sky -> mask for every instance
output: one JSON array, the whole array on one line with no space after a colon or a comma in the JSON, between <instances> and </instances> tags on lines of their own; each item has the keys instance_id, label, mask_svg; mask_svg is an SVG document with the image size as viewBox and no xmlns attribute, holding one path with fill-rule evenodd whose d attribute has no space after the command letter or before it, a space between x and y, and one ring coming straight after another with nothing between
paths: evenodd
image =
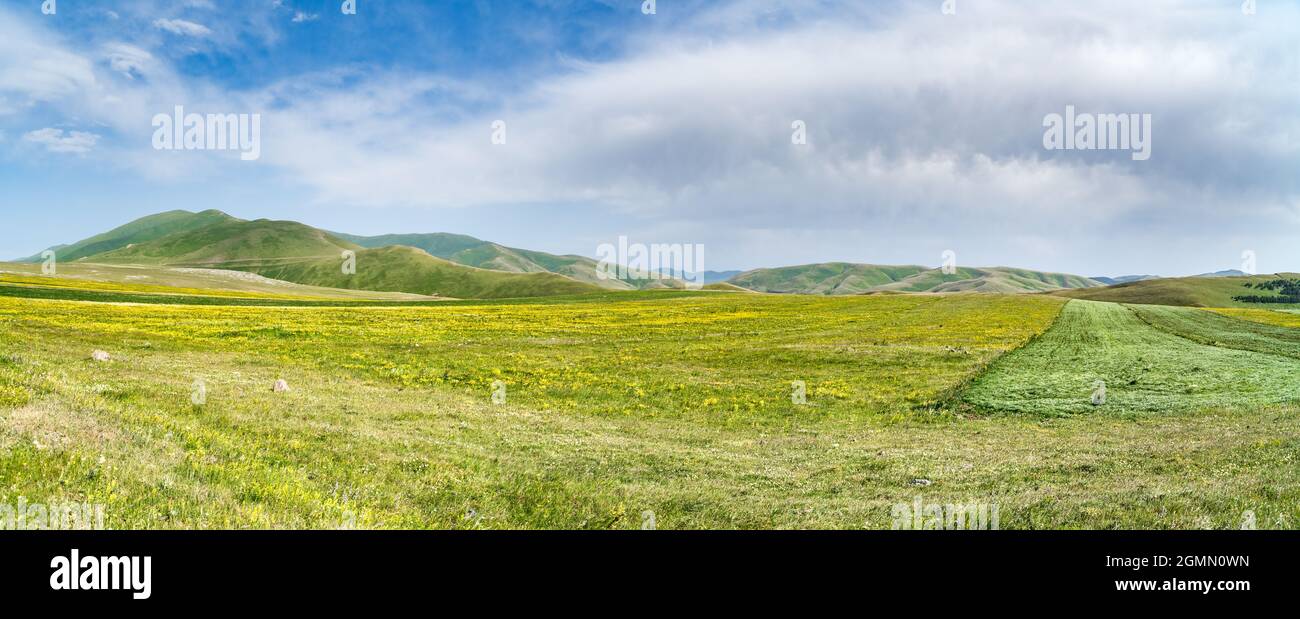
<instances>
[{"instance_id":1,"label":"sky","mask_svg":"<svg viewBox=\"0 0 1300 619\"><path fill-rule=\"evenodd\" d=\"M936 265L952 250L959 266L1011 266L1091 276L1136 274L1181 275L1243 267L1243 252L1252 252L1258 272L1300 271L1300 2L1293 0L1224 1L784 0L657 0L651 13L641 0L355 0L356 14L344 14L341 0L56 0L50 15L47 0L0 0L0 259L20 257L95 234L153 212L215 208L245 219L289 219L348 233L456 232L526 249L595 256L597 246L626 235L631 242L704 244L707 270L733 270L831 261ZM156 149L154 117L180 107L197 114L258 114L260 157L245 161L236 151ZM1045 147L1045 122L1069 109L1081 114L1134 114L1150 131L1148 159L1135 158L1132 150Z\"/></svg>"}]
</instances>

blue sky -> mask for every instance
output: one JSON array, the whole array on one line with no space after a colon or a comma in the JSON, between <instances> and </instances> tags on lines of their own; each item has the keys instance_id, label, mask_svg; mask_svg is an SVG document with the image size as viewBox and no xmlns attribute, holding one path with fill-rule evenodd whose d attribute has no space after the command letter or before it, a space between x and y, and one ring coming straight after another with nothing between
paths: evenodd
<instances>
[{"instance_id":1,"label":"blue sky","mask_svg":"<svg viewBox=\"0 0 1300 619\"><path fill-rule=\"evenodd\" d=\"M356 15L343 15L340 0L271 1L109 2L70 0L56 4L54 16L42 15L40 2L2 0L7 26L71 49L94 50L126 42L168 66L177 81L200 82L227 92L256 92L298 76L338 70L348 72L337 83L342 90L377 72L427 74L494 84L487 100L465 100L428 93L428 106L455 104L457 114L471 114L577 62L599 62L617 57L630 34L682 18L701 3L679 2L674 17L643 21L640 3L555 0L534 2L361 0ZM20 151L13 138L0 142L0 149L9 146L0 175L6 194L4 210L9 223L0 234L0 259L31 254L40 248L103 231L132 218L164 210L218 208L246 218L295 218L338 230L372 232L420 230L474 233L488 238L511 237L531 247L528 233L549 219L546 211L497 205L482 207L487 213L459 208L434 212L382 209L378 218L352 204L313 203L311 192L269 171L244 168L192 179L183 173L162 178L138 177L86 154L64 156ZM16 136L37 125L97 131L99 147L110 140L137 141L140 135L116 135L37 98L22 113L0 116L7 136ZM182 21L208 30L199 37L158 27L157 20ZM148 82L150 76L129 68L130 82ZM580 252L558 239L549 247ZM583 207L559 206L574 215Z\"/></svg>"},{"instance_id":2,"label":"blue sky","mask_svg":"<svg viewBox=\"0 0 1300 619\"><path fill-rule=\"evenodd\" d=\"M1241 251L1255 251L1261 271L1300 270L1300 46L1300 4L1262 0L1252 15L1233 2L955 0L953 15L937 1L658 0L655 15L645 15L640 0L357 0L357 15L342 15L339 0L122 0L61 0L54 15L41 14L41 0L0 0L0 258L28 255L161 210L218 208L239 217L292 219L347 233L455 231L519 247L588 255L622 234L640 242L704 243L707 269L737 269L832 260L934 264L951 248L967 266L1007 265L1091 275L1146 273L1173 275L1239 267ZM1146 162L1112 151L1045 151L1042 120L1069 105L1087 112L1152 114L1154 150ZM150 120L178 105L198 114L259 113L263 156L250 162L224 152L154 150ZM506 144L491 144L491 124L500 119L508 128ZM795 120L807 126L807 144L791 143Z\"/></svg>"}]
</instances>

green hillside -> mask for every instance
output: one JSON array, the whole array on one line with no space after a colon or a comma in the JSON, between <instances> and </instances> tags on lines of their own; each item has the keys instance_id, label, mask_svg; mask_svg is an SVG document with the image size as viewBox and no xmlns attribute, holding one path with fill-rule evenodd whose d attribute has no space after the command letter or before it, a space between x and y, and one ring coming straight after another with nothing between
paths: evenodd
<instances>
[{"instance_id":1,"label":"green hillside","mask_svg":"<svg viewBox=\"0 0 1300 619\"><path fill-rule=\"evenodd\" d=\"M965 291L1009 293L1031 291L1047 291L1061 289L1079 289L1095 287L1101 285L1092 279L1075 275L1044 272L1004 267L971 269L977 273L974 277L954 282L950 282L934 287L931 292L952 292Z\"/></svg>"},{"instance_id":2,"label":"green hillside","mask_svg":"<svg viewBox=\"0 0 1300 619\"><path fill-rule=\"evenodd\" d=\"M261 219L253 221L231 220L137 244L106 253L93 256L94 261L104 263L148 264L239 269L240 265L255 266L270 262L284 262L303 259L327 258L339 262L341 251L362 249L353 244L301 223Z\"/></svg>"},{"instance_id":3,"label":"green hillside","mask_svg":"<svg viewBox=\"0 0 1300 619\"><path fill-rule=\"evenodd\" d=\"M596 259L513 248L463 235L443 233L382 235L370 237L328 232L298 222L266 220L244 221L214 210L197 213L174 211L146 217L59 250L59 260L114 264L239 270L306 285L471 298L527 297L548 294L578 294L596 290L646 290L687 287L684 281L631 276L623 280L600 278ZM891 266L836 262L747 271L733 276L727 283L750 291L793 294L850 295L871 293L964 292L1011 293L1040 292L1100 286L1098 281L1078 276L1003 267L957 269L952 273L916 265ZM340 267L345 250L384 266L345 276ZM407 248L415 252L373 250ZM1232 281L1232 277L1206 281Z\"/></svg>"},{"instance_id":4,"label":"green hillside","mask_svg":"<svg viewBox=\"0 0 1300 619\"><path fill-rule=\"evenodd\" d=\"M735 285L727 282L716 282L714 283L702 285L702 290L728 292L733 292L750 294L754 294L754 291L744 288Z\"/></svg>"},{"instance_id":5,"label":"green hillside","mask_svg":"<svg viewBox=\"0 0 1300 619\"><path fill-rule=\"evenodd\" d=\"M348 290L311 286L263 277L255 273L231 270L132 265L114 265L81 262L60 264L54 276L44 274L40 264L0 263L0 294L23 296L39 289L74 292L73 296L48 295L44 298L100 297L100 293L116 295L125 301L145 295L236 297L287 300L292 299L366 301L387 302L432 300L421 295L365 290Z\"/></svg>"},{"instance_id":6,"label":"green hillside","mask_svg":"<svg viewBox=\"0 0 1300 619\"><path fill-rule=\"evenodd\" d=\"M1052 294L1080 299L1123 303L1199 307L1261 307L1276 308L1300 306L1296 304L1273 304L1247 303L1234 300L1233 296L1281 296L1277 291L1248 288L1246 284L1257 284L1281 278L1300 278L1300 274L1284 273L1283 274L1230 277L1190 277L1143 280L1099 288L1057 291Z\"/></svg>"},{"instance_id":7,"label":"green hillside","mask_svg":"<svg viewBox=\"0 0 1300 619\"><path fill-rule=\"evenodd\" d=\"M926 270L920 266L880 266L835 262L766 269L751 270L732 278L729 283L745 288L761 292L815 294L857 294L870 291L882 286L895 283Z\"/></svg>"},{"instance_id":8,"label":"green hillside","mask_svg":"<svg viewBox=\"0 0 1300 619\"><path fill-rule=\"evenodd\" d=\"M486 269L520 273L549 272L610 289L623 290L652 287L650 280L631 280L603 279L597 276L597 261L591 258L573 255L556 255L543 252L512 248L464 235L441 233L391 234L370 237L344 234L335 235L368 249L400 245L421 249L433 256L460 264Z\"/></svg>"},{"instance_id":9,"label":"green hillside","mask_svg":"<svg viewBox=\"0 0 1300 619\"><path fill-rule=\"evenodd\" d=\"M248 221L230 220L136 244L90 257L96 263L147 265L235 270L300 284L352 290L399 292L460 298L480 298L489 299L587 293L601 289L551 273L513 273L474 268L434 257L422 250L398 245L377 249L367 249L329 233L297 222L264 220ZM355 274L343 274L343 251L354 251L357 264Z\"/></svg>"},{"instance_id":10,"label":"green hillside","mask_svg":"<svg viewBox=\"0 0 1300 619\"><path fill-rule=\"evenodd\" d=\"M208 210L197 213L180 210L176 210L144 217L109 231L69 245L62 245L49 248L56 251L58 262L70 262L127 247L131 245L150 241L174 234L200 229L214 224L240 221L218 210ZM43 260L39 254L17 261L22 262L39 262Z\"/></svg>"},{"instance_id":11,"label":"green hillside","mask_svg":"<svg viewBox=\"0 0 1300 619\"><path fill-rule=\"evenodd\" d=\"M890 266L844 263L821 263L808 265L748 271L728 280L731 284L762 292L839 295L884 292L985 292L998 293L1037 292L1067 288L1099 286L1094 280L1079 276L1002 267L984 268L957 268L950 275L936 269L919 266Z\"/></svg>"},{"instance_id":12,"label":"green hillside","mask_svg":"<svg viewBox=\"0 0 1300 619\"><path fill-rule=\"evenodd\" d=\"M489 243L470 236L445 233L411 234L390 234L375 236L364 236L333 232L335 236L365 248L376 248L397 245L402 245L421 249L433 256L448 259L459 252L476 248Z\"/></svg>"},{"instance_id":13,"label":"green hillside","mask_svg":"<svg viewBox=\"0 0 1300 619\"><path fill-rule=\"evenodd\" d=\"M380 290L457 298L492 299L546 296L598 292L601 288L551 273L510 273L469 267L432 256L420 249L397 245L383 248L356 250L356 274L343 274L339 259L334 257L273 263L247 267L235 266L227 267L252 271L266 277L316 286L356 290Z\"/></svg>"}]
</instances>

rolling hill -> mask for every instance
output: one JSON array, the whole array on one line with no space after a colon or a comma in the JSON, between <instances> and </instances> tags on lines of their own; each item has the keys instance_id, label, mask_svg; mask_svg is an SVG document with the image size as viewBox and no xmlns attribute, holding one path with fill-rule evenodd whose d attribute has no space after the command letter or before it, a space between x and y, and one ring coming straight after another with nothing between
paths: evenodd
<instances>
[{"instance_id":1,"label":"rolling hill","mask_svg":"<svg viewBox=\"0 0 1300 619\"><path fill-rule=\"evenodd\" d=\"M401 246L367 249L324 231L297 222L265 220L244 221L213 211L203 214L207 224L195 227L196 219L163 236L157 226L128 225L117 230L136 230L133 234L116 234L111 251L79 256L78 263L234 270L304 285L342 289L393 292L461 298L503 298L579 294L603 289L549 272L512 273L475 268L437 258L420 249ZM344 251L355 252L357 267L355 274L344 274L342 268ZM94 245L83 242L68 247Z\"/></svg>"},{"instance_id":2,"label":"rolling hill","mask_svg":"<svg viewBox=\"0 0 1300 619\"><path fill-rule=\"evenodd\" d=\"M1233 296L1281 296L1277 291L1248 288L1246 284L1257 284L1281 278L1300 278L1300 274L1284 273L1272 275L1232 276L1223 275L1152 279L1119 284L1108 287L1057 291L1052 294L1080 299L1123 303L1201 307L1290 307L1288 304L1269 304L1249 303L1233 300Z\"/></svg>"},{"instance_id":3,"label":"rolling hill","mask_svg":"<svg viewBox=\"0 0 1300 619\"><path fill-rule=\"evenodd\" d=\"M599 287L549 272L513 273L470 267L432 256L420 249L399 245L356 251L356 273L351 275L343 274L338 257L329 257L268 263L247 269L269 278L349 290L382 290L467 299L496 299L577 294L601 291Z\"/></svg>"},{"instance_id":4,"label":"rolling hill","mask_svg":"<svg viewBox=\"0 0 1300 619\"><path fill-rule=\"evenodd\" d=\"M255 273L231 270L135 265L113 265L82 262L59 264L56 277L44 276L40 264L0 263L0 287L20 286L131 294L206 294L214 290L222 296L258 296L272 298L316 299L369 301L418 301L433 300L423 295L363 290L350 290L306 285L264 277Z\"/></svg>"},{"instance_id":5,"label":"rolling hill","mask_svg":"<svg viewBox=\"0 0 1300 619\"><path fill-rule=\"evenodd\" d=\"M681 280L632 277L622 280L603 279L597 276L598 261L584 256L552 254L510 247L464 235L443 233L362 236L330 232L292 221L242 220L213 209L197 213L174 211L142 218L100 235L58 248L59 262L236 270L305 285L462 298L495 298L577 294L605 290L626 290L686 287ZM953 273L916 265L891 266L835 262L737 272L705 272L705 282L759 292L831 295L879 293L931 293L976 292L1003 293L1042 292L1103 286L1103 282L1079 276L1004 267L956 269ZM354 251L358 264L356 274L342 273L342 253Z\"/></svg>"},{"instance_id":6,"label":"rolling hill","mask_svg":"<svg viewBox=\"0 0 1300 619\"><path fill-rule=\"evenodd\" d=\"M338 233L332 233L337 237L366 248L405 246L421 249L433 256L463 265L492 270L520 273L552 273L612 290L654 289L659 288L683 288L680 281L632 277L624 279L602 278L597 275L598 261L588 257L573 255L557 255L544 252L514 248L464 235L443 233L391 234L370 237ZM706 274L706 283L713 283L727 279L709 279Z\"/></svg>"},{"instance_id":7,"label":"rolling hill","mask_svg":"<svg viewBox=\"0 0 1300 619\"><path fill-rule=\"evenodd\" d=\"M220 211L208 210L196 213L180 210L175 210L144 217L109 231L69 245L58 245L49 249L57 251L58 262L71 262L120 249L130 245L150 241L174 234L200 229L214 224L234 222L238 220ZM17 260L16 262L40 262L44 259L38 254L33 256Z\"/></svg>"},{"instance_id":8,"label":"rolling hill","mask_svg":"<svg viewBox=\"0 0 1300 619\"><path fill-rule=\"evenodd\" d=\"M284 263L306 259L329 258L338 263L343 250L360 250L358 246L301 223L286 221L259 220L247 221L234 219L140 243L134 243L123 248L92 256L95 262L106 263L151 264L205 268L220 268L244 270L241 266L256 267L272 263Z\"/></svg>"},{"instance_id":9,"label":"rolling hill","mask_svg":"<svg viewBox=\"0 0 1300 619\"><path fill-rule=\"evenodd\" d=\"M731 284L760 292L839 295L885 292L993 292L1002 293L1050 291L1065 288L1079 288L1101 286L1098 282L1085 277L1004 267L982 268L959 268L949 275L937 269L914 265L896 266L847 263L836 262L747 271L727 281Z\"/></svg>"}]
</instances>

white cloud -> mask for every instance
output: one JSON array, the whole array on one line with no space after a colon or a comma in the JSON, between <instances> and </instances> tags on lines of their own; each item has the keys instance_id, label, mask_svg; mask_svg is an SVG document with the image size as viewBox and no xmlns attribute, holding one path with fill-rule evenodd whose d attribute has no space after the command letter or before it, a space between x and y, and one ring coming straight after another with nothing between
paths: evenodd
<instances>
[{"instance_id":1,"label":"white cloud","mask_svg":"<svg viewBox=\"0 0 1300 619\"><path fill-rule=\"evenodd\" d=\"M45 128L26 133L23 137L24 141L44 146L49 152L62 153L83 154L92 150L101 136L92 133L77 131L69 131L53 128Z\"/></svg>"},{"instance_id":2,"label":"white cloud","mask_svg":"<svg viewBox=\"0 0 1300 619\"><path fill-rule=\"evenodd\" d=\"M985 214L992 198L1006 192L1020 206L1047 213L1059 201L1063 188L1036 182L1043 174L1062 182L1098 167L1138 191L1202 176L1203 155L1179 153L1183 146L1232 152L1277 148L1276 155L1295 157L1297 148L1276 142L1277 110L1296 99L1285 90L1297 81L1272 67L1263 51L1280 41L1201 36L1203 14L1160 6L1144 13L1123 2L1101 7L1089 15L1069 15L1088 36L1070 35L1065 17L994 2L981 19L947 20L937 11L903 13L875 26L817 23L787 31L760 32L706 45L692 39L661 40L630 59L576 67L571 75L542 82L531 92L491 112L450 124L420 106L436 94L434 80L376 79L367 88L313 93L274 116L281 145L269 157L318 187L326 200L370 204L457 206L511 202L603 201L639 211L727 213L768 209L774 217L810 209L815 217L846 209L878 211L891 202L951 209L969 203ZM1096 111L1156 113L1155 162L1145 166L1096 153L1045 153L1041 147L1041 119L1069 104ZM949 163L923 187L894 182L897 176L874 177L871 170L918 171L936 160ZM1098 187L1092 192L1067 190L1071 207L1104 199L1115 189ZM811 145L792 149L789 125L795 118L808 122ZM491 146L488 126L496 117L508 121L509 144ZM1233 122L1233 129L1214 135L1200 121ZM1235 103L1240 92L1252 92L1259 111ZM1015 167L1016 176L996 181L988 170ZM1295 132L1300 126L1290 115L1283 120ZM863 195L879 198L863 208Z\"/></svg>"},{"instance_id":3,"label":"white cloud","mask_svg":"<svg viewBox=\"0 0 1300 619\"><path fill-rule=\"evenodd\" d=\"M0 95L9 100L8 106L0 106L0 114L9 113L42 102L50 102L76 96L97 87L93 65L88 59L65 49L37 30L23 27L15 17L0 12Z\"/></svg>"},{"instance_id":4,"label":"white cloud","mask_svg":"<svg viewBox=\"0 0 1300 619\"><path fill-rule=\"evenodd\" d=\"M108 60L110 68L114 71L130 79L147 74L154 61L153 56L147 51L125 43L113 43L105 47L104 53Z\"/></svg>"},{"instance_id":5,"label":"white cloud","mask_svg":"<svg viewBox=\"0 0 1300 619\"><path fill-rule=\"evenodd\" d=\"M308 14L301 11L296 11L292 19L292 23L299 23L318 20L320 15L316 14Z\"/></svg>"},{"instance_id":6,"label":"white cloud","mask_svg":"<svg viewBox=\"0 0 1300 619\"><path fill-rule=\"evenodd\" d=\"M197 23L180 19L157 19L152 23L155 27L177 35L196 37L204 37L211 34L211 30L205 26Z\"/></svg>"},{"instance_id":7,"label":"white cloud","mask_svg":"<svg viewBox=\"0 0 1300 619\"><path fill-rule=\"evenodd\" d=\"M380 74L342 91L301 79L264 95L297 92L286 108L267 111L263 159L316 189L323 203L383 206L459 207L507 204L596 204L639 222L693 222L696 236L722 239L737 252L771 253L772 242L741 249L748 231L784 230L793 238L816 231L836 241L799 246L842 256L863 245L886 247L900 238L961 247L966 257L1001 256L1012 237L1028 263L1096 253L1096 246L1153 222L1225 232L1296 201L1300 143L1277 137L1300 134L1300 80L1292 28L1278 24L1299 16L1293 8L1269 22L1163 0L1140 5L1124 2L1024 4L991 0L958 16L943 16L937 4L851 19L852 9L789 20L789 26L748 28L718 39L695 31L633 42L631 55L611 62L573 65L569 74L541 80L520 96L476 102L470 115L431 110L427 101L445 99L445 83L430 76ZM1153 160L1135 163L1127 153L1042 150L1042 118L1069 105L1093 112L1153 113ZM811 142L804 148L790 144L790 123L805 120ZM507 145L490 144L491 122L507 121ZM1149 245L1128 245L1133 254L1152 251Z\"/></svg>"},{"instance_id":8,"label":"white cloud","mask_svg":"<svg viewBox=\"0 0 1300 619\"><path fill-rule=\"evenodd\" d=\"M264 126L262 167L313 190L322 204L427 207L582 203L678 235L673 241L707 240L752 264L798 259L916 260L954 245L965 261L1023 251L1019 264L1057 268L1072 255L1158 253L1147 241L1116 247L1136 231L1159 223L1189 238L1244 230L1281 230L1294 222L1299 202L1300 60L1293 42L1298 9L1279 5L1267 21L1212 4L1100 0L1083 7L1067 2L1020 3L989 0L944 17L937 2L867 10L859 3L754 1L726 3L672 35L657 31L628 43L629 54L609 62L572 64L564 75L544 77L520 89L452 81L439 75L356 70L295 78L258 93L232 92L179 76L142 50L108 48L108 69L123 75L149 74L149 80L119 80L82 56L30 36L19 46L0 36L0 113L35 100L60 100L68 117L87 117L134 139L115 161L151 172L192 164L193 158L158 157L138 131L146 118L181 102L194 111L261 112ZM1043 151L1041 120L1070 104L1083 111L1152 113L1155 123L1152 160L1134 163L1126 153ZM809 145L790 144L791 121L807 122ZM491 122L507 121L508 144L491 145Z\"/></svg>"}]
</instances>

